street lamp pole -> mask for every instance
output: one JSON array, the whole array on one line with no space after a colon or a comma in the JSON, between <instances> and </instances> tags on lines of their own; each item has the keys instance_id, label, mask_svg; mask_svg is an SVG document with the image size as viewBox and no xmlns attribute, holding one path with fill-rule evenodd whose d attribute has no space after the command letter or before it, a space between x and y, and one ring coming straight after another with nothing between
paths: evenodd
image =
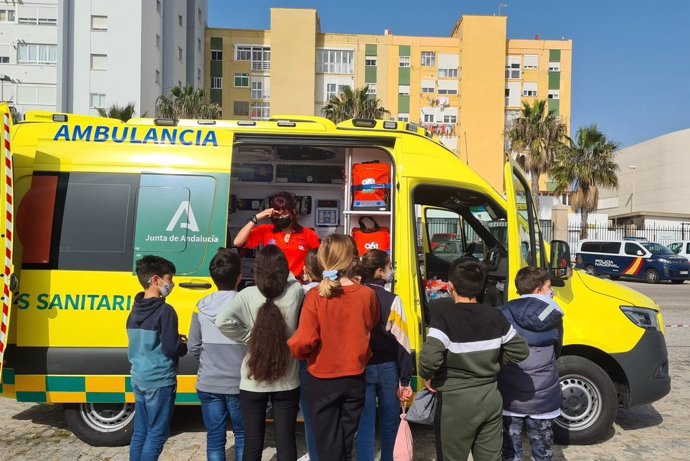
<instances>
[{"instance_id":1,"label":"street lamp pole","mask_svg":"<svg viewBox=\"0 0 690 461\"><path fill-rule=\"evenodd\" d=\"M634 210L634 201L636 193L636 174L637 166L635 165L631 165L627 167L633 170L633 194L632 192L630 203L631 201L631 214Z\"/></svg>"}]
</instances>

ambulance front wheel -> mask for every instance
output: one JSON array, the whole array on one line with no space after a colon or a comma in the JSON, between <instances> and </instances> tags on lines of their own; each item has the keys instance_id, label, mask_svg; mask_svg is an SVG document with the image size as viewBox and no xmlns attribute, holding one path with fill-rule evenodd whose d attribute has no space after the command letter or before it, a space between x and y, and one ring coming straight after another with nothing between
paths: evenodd
<instances>
[{"instance_id":1,"label":"ambulance front wheel","mask_svg":"<svg viewBox=\"0 0 690 461\"><path fill-rule=\"evenodd\" d=\"M583 357L577 356L562 356L558 361L558 366L560 377L560 384L563 395L561 410L561 416L556 419L554 426L554 438L557 443L564 445L578 445L591 444L601 440L606 433L611 430L618 408L618 402L616 390L612 381L606 372L597 364Z\"/></svg>"},{"instance_id":2,"label":"ambulance front wheel","mask_svg":"<svg viewBox=\"0 0 690 461\"><path fill-rule=\"evenodd\" d=\"M65 420L70 430L82 441L92 446L123 446L129 444L134 428L134 405L129 403L110 404L92 403L83 403L79 404L64 404L64 410Z\"/></svg>"}]
</instances>

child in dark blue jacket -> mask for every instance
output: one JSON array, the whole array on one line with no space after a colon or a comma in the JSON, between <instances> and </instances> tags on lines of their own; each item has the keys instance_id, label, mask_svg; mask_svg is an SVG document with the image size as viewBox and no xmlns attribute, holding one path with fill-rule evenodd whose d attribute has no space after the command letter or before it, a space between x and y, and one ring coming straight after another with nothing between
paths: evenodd
<instances>
[{"instance_id":1,"label":"child in dark blue jacket","mask_svg":"<svg viewBox=\"0 0 690 461\"><path fill-rule=\"evenodd\" d=\"M128 317L126 326L128 338L128 358L131 364L131 381L135 399L135 410L134 429L130 447L130 461L154 460L158 458L169 435L169 427L175 401L177 382L177 367L178 359L187 353L186 338L178 333L178 321L176 313L165 300L174 287L173 278L176 270L174 264L164 258L148 255L136 262L136 271L138 279L145 291L136 295L134 305Z\"/></svg>"},{"instance_id":2,"label":"child in dark blue jacket","mask_svg":"<svg viewBox=\"0 0 690 461\"><path fill-rule=\"evenodd\" d=\"M522 297L510 302L500 310L522 338L527 341L530 351L529 357L521 362L503 366L498 376L498 386L503 398L503 461L522 461L522 431L526 428L532 451L532 459L536 461L548 461L552 460L553 428L554 420L559 416L562 398L556 361L560 353L563 338L562 311L554 301L549 274L546 270L532 267L524 267L517 273L515 282L518 294Z\"/></svg>"}]
</instances>

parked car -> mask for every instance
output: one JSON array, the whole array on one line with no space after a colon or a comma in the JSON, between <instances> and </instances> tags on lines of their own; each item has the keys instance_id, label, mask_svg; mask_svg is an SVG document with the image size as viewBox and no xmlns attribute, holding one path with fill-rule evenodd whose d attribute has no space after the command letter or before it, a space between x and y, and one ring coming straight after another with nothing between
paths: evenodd
<instances>
[{"instance_id":1,"label":"parked car","mask_svg":"<svg viewBox=\"0 0 690 461\"><path fill-rule=\"evenodd\" d=\"M582 269L593 275L607 275L614 280L623 277L643 279L649 283L657 283L662 280L669 280L673 283L680 284L690 278L690 261L682 256L678 256L667 247L658 243L645 241L632 241L620 240L616 241L586 240L581 243L580 251L576 253L576 268Z\"/></svg>"},{"instance_id":2,"label":"parked car","mask_svg":"<svg viewBox=\"0 0 690 461\"><path fill-rule=\"evenodd\" d=\"M678 255L683 256L690 261L690 240L685 240L683 241L677 241L667 245L669 249Z\"/></svg>"}]
</instances>

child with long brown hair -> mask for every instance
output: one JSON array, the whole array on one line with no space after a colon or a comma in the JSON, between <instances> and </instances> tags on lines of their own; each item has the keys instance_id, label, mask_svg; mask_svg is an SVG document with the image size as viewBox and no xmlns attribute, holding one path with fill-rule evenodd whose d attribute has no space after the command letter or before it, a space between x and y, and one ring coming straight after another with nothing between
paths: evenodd
<instances>
[{"instance_id":1,"label":"child with long brown hair","mask_svg":"<svg viewBox=\"0 0 690 461\"><path fill-rule=\"evenodd\" d=\"M247 343L248 349L242 364L240 387L240 401L244 420L245 436L244 461L260 461L264 443L266 410L269 399L272 403L276 445L280 460L293 461L297 458L295 435L295 422L298 411L300 391L297 361L293 359L287 346L287 340L297 327L300 306L303 299L303 291L301 285L289 271L287 261L282 251L276 245L268 245L258 252L254 267L254 277L256 285L242 290L217 317L216 325L224 335L235 341Z\"/></svg>"},{"instance_id":2,"label":"child with long brown hair","mask_svg":"<svg viewBox=\"0 0 690 461\"><path fill-rule=\"evenodd\" d=\"M294 357L308 360L307 394L319 459L333 461L351 459L354 438L364 404L365 384L364 372L371 353L369 348L370 332L379 323L379 304L375 293L371 288L354 283L348 276L354 262L355 249L351 237L340 234L332 234L325 239L318 251L317 258L323 269L323 279L318 288L308 291L303 304L299 327L288 343Z\"/></svg>"}]
</instances>

